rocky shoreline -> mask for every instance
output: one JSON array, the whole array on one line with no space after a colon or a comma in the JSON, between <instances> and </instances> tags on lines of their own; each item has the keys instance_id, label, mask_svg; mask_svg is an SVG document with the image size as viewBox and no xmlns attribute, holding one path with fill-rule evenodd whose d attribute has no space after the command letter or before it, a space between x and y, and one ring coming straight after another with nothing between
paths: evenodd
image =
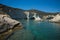
<instances>
[{"instance_id":1,"label":"rocky shoreline","mask_svg":"<svg viewBox=\"0 0 60 40\"><path fill-rule=\"evenodd\" d=\"M19 26L15 27L14 29L10 29L0 34L0 40L5 40L9 38L9 36L11 36L14 32L14 31L22 29L24 27L17 27Z\"/></svg>"},{"instance_id":2,"label":"rocky shoreline","mask_svg":"<svg viewBox=\"0 0 60 40\"><path fill-rule=\"evenodd\" d=\"M19 28L19 30L23 28L21 23L18 21L11 18L6 14L2 13L0 13L0 40L7 40L9 37L10 36L14 33L14 31L18 30Z\"/></svg>"}]
</instances>

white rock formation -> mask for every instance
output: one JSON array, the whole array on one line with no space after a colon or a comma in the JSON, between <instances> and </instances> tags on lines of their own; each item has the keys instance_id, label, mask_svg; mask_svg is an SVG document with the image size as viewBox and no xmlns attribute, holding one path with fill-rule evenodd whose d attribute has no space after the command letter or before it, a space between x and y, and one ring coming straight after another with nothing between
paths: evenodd
<instances>
[{"instance_id":1,"label":"white rock formation","mask_svg":"<svg viewBox=\"0 0 60 40\"><path fill-rule=\"evenodd\" d=\"M41 20L41 18L39 16L34 19L36 20Z\"/></svg>"},{"instance_id":2,"label":"white rock formation","mask_svg":"<svg viewBox=\"0 0 60 40\"><path fill-rule=\"evenodd\" d=\"M8 18L7 15L1 15L0 13L0 21L1 23L5 23L9 25L10 28L13 28L15 26L13 25L19 24L19 21L17 21L13 19L12 20L9 16Z\"/></svg>"},{"instance_id":3,"label":"white rock formation","mask_svg":"<svg viewBox=\"0 0 60 40\"><path fill-rule=\"evenodd\" d=\"M33 16L34 17L36 21L41 20L42 20L38 15L37 17L35 12Z\"/></svg>"},{"instance_id":4,"label":"white rock formation","mask_svg":"<svg viewBox=\"0 0 60 40\"><path fill-rule=\"evenodd\" d=\"M27 18L28 21L29 19L29 12L25 11L27 12L23 12L26 14Z\"/></svg>"},{"instance_id":5,"label":"white rock formation","mask_svg":"<svg viewBox=\"0 0 60 40\"><path fill-rule=\"evenodd\" d=\"M48 21L56 22L60 22L60 15L58 14L52 19Z\"/></svg>"}]
</instances>

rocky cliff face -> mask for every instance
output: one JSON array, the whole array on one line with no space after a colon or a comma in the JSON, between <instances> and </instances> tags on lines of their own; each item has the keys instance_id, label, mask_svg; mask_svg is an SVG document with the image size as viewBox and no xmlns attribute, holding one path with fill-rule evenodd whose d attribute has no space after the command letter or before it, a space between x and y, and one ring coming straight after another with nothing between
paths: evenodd
<instances>
[{"instance_id":1,"label":"rocky cliff face","mask_svg":"<svg viewBox=\"0 0 60 40\"><path fill-rule=\"evenodd\" d=\"M34 13L38 13L36 14L40 16L52 15L56 15L58 13L49 13L41 11L34 9L26 10L15 8L11 7L1 4L0 5L0 11L2 11L8 14L13 18L22 18L22 19L27 17L25 13L23 12L28 11L30 15L30 17L32 17Z\"/></svg>"},{"instance_id":2,"label":"rocky cliff face","mask_svg":"<svg viewBox=\"0 0 60 40\"><path fill-rule=\"evenodd\" d=\"M20 9L14 8L4 5L0 4L0 11L2 11L8 14L13 18L25 18L27 16L24 14L24 10Z\"/></svg>"}]
</instances>

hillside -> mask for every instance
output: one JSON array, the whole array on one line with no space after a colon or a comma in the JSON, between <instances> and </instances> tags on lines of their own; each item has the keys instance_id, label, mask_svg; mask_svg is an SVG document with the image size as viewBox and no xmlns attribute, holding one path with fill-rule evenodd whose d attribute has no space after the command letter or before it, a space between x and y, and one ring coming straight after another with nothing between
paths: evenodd
<instances>
[{"instance_id":1,"label":"hillside","mask_svg":"<svg viewBox=\"0 0 60 40\"><path fill-rule=\"evenodd\" d=\"M26 10L15 8L8 6L1 4L0 5L0 11L2 11L8 14L13 18L26 18L26 14L23 12L27 11L30 12L30 13L32 16L31 12L32 14L33 12L38 14L39 15L43 16L48 15L56 15L58 13L49 13L41 11L34 9Z\"/></svg>"},{"instance_id":2,"label":"hillside","mask_svg":"<svg viewBox=\"0 0 60 40\"><path fill-rule=\"evenodd\" d=\"M13 18L23 18L26 17L24 13L23 14L24 10L16 8L11 7L4 5L0 4L0 11L2 11L8 14ZM24 16L25 17L23 17L23 16Z\"/></svg>"}]
</instances>

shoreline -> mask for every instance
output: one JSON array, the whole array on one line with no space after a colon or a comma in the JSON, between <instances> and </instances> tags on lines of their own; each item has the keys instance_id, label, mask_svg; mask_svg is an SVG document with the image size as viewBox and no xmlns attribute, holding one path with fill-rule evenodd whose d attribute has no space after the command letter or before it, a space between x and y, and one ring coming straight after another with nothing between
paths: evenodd
<instances>
[{"instance_id":1,"label":"shoreline","mask_svg":"<svg viewBox=\"0 0 60 40\"><path fill-rule=\"evenodd\" d=\"M10 29L0 34L0 40L5 40L9 38L14 32L14 31L19 30L20 30L24 27L21 26L20 27L16 27L12 29Z\"/></svg>"}]
</instances>

